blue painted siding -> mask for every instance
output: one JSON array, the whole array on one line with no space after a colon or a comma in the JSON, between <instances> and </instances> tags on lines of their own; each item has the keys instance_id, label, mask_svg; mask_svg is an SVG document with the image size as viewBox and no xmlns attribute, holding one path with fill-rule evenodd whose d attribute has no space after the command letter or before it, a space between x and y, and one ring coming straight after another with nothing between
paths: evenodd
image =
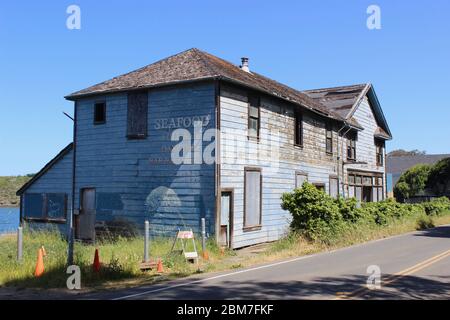
<instances>
[{"instance_id":1,"label":"blue painted siding","mask_svg":"<svg viewBox=\"0 0 450 320\"><path fill-rule=\"evenodd\" d=\"M130 222L139 230L143 229L144 219L150 219L152 233L156 235L170 235L178 228L189 227L198 233L200 226L200 218L205 216L209 234L214 234L215 200L215 166L206 164L188 164L174 165L171 160L171 148L179 142L169 141L174 128L161 129L161 124L169 125L181 117L192 119L201 116L210 118L204 129L215 128L215 88L213 83L199 83L190 85L155 89L148 91L148 137L143 140L128 140L126 136L127 124L127 93L98 96L91 99L82 99L77 102L76 179L75 207L80 208L80 189L88 187L96 188L96 196L97 222ZM93 125L94 102L100 100L106 101L106 123L101 125ZM202 142L203 149L211 142ZM188 130L193 134L193 127L188 125Z\"/></svg>"},{"instance_id":2,"label":"blue painted siding","mask_svg":"<svg viewBox=\"0 0 450 320\"><path fill-rule=\"evenodd\" d=\"M73 150L71 150L57 162L31 185L21 197L25 197L29 194L37 193L41 194L46 193L63 193L67 194L67 202L68 206L67 211L67 217L70 213L70 208L72 188L72 174ZM67 223L63 224L59 223L55 224L47 224L36 222L29 222L29 225L36 228L50 228L54 227L64 233L67 233ZM27 215L28 209L24 205L22 214L25 218Z\"/></svg>"}]
</instances>

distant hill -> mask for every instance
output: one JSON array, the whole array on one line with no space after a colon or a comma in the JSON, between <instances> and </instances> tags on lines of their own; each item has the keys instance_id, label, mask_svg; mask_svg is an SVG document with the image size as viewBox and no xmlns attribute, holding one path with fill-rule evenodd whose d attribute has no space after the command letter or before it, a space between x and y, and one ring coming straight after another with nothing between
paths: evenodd
<instances>
[{"instance_id":1,"label":"distant hill","mask_svg":"<svg viewBox=\"0 0 450 320\"><path fill-rule=\"evenodd\" d=\"M16 194L17 190L21 188L25 183L31 179L33 175L29 175L25 176L0 176L0 207L5 206L19 206L19 198Z\"/></svg>"}]
</instances>

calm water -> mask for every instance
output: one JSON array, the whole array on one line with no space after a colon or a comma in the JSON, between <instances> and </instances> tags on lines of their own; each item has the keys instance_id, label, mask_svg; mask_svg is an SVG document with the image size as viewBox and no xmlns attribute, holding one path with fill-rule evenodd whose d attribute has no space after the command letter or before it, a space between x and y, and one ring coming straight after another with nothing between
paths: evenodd
<instances>
[{"instance_id":1,"label":"calm water","mask_svg":"<svg viewBox=\"0 0 450 320\"><path fill-rule=\"evenodd\" d=\"M9 232L14 231L16 230L19 224L20 214L20 209L18 208L1 208L0 206L0 234Z\"/></svg>"}]
</instances>

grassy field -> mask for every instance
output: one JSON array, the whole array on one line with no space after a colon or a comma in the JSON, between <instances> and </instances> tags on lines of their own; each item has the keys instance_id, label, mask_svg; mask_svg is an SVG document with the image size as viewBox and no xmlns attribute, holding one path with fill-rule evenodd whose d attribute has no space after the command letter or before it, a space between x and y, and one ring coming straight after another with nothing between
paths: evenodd
<instances>
[{"instance_id":1,"label":"grassy field","mask_svg":"<svg viewBox=\"0 0 450 320\"><path fill-rule=\"evenodd\" d=\"M332 245L308 241L298 235L292 234L278 241L268 244L256 253L247 249L221 252L213 242L208 242L209 260L200 259L198 265L186 262L182 256L177 254L168 256L173 241L166 239L154 239L151 243L150 256L154 258L161 257L164 263L164 273L160 274L155 271L142 272L139 267L143 254L143 239L139 238L129 239L121 239L99 243L95 246L77 243L75 247L75 263L82 269L82 287L100 289L126 287L134 285L145 284L182 277L198 273L237 269L257 264L329 250L412 231L423 227L423 217L410 217L403 219L393 220L386 226L364 225L357 225L346 233ZM21 263L16 262L16 239L12 236L0 237L0 286L47 288L65 288L67 276L65 270L67 243L55 232L32 232L25 229L24 236L24 257ZM44 258L45 266L45 274L39 278L33 277L38 248L43 245L48 255ZM426 226L450 224L450 211L440 217L433 217L433 222L427 221ZM93 272L92 265L95 248L99 249L102 266L100 273ZM196 248L202 248L198 242Z\"/></svg>"},{"instance_id":2,"label":"grassy field","mask_svg":"<svg viewBox=\"0 0 450 320\"><path fill-rule=\"evenodd\" d=\"M17 207L19 206L19 199L16 195L17 190L21 187L28 181L31 179L31 175L25 176L0 176L0 207L4 206Z\"/></svg>"},{"instance_id":3,"label":"grassy field","mask_svg":"<svg viewBox=\"0 0 450 320\"><path fill-rule=\"evenodd\" d=\"M144 280L148 281L180 277L199 272L198 270L209 271L210 267L229 254L230 250L223 253L211 242L207 244L209 256L209 261L200 260L199 264L187 263L181 255L176 253L168 256L173 240L165 239L152 239L150 246L150 255L152 259L162 258L165 271L163 275L159 274L155 271L143 272L138 268L143 256L144 241L140 238L125 239L121 238L113 241L106 241L92 245L76 243L74 250L74 263L80 267L82 274L82 283L84 287L108 286L108 282L126 279ZM24 230L24 237L23 260L20 264L16 260L16 240L14 236L8 236L0 237L0 286L28 287L65 288L67 277L66 273L67 243L56 231L36 231ZM38 278L33 277L38 249L43 245L47 254L44 258L45 274ZM94 273L92 265L96 248L98 248L102 266L99 273ZM197 248L201 248L201 244L197 242Z\"/></svg>"}]
</instances>

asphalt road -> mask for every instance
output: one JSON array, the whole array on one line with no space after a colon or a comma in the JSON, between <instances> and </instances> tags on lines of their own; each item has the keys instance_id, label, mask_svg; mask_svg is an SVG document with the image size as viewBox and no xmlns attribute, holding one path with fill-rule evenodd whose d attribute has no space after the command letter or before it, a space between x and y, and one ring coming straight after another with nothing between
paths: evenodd
<instances>
[{"instance_id":1,"label":"asphalt road","mask_svg":"<svg viewBox=\"0 0 450 320\"><path fill-rule=\"evenodd\" d=\"M81 297L87 299L185 299L191 300L202 299L450 299L450 226L444 226L432 229L416 232L324 253L312 255L231 272L211 274L191 277L158 285L140 287L118 291L100 292ZM366 271L369 266L377 266L380 271L380 288L369 290L366 282L371 274Z\"/></svg>"}]
</instances>

